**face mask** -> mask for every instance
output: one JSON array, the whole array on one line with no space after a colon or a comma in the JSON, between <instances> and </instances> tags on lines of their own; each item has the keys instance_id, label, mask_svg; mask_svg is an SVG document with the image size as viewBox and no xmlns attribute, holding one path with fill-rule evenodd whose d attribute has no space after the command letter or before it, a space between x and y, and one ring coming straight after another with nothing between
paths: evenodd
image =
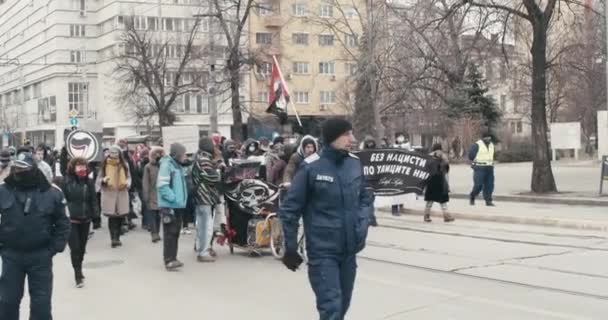
<instances>
[{"instance_id":1,"label":"face mask","mask_svg":"<svg viewBox=\"0 0 608 320\"><path fill-rule=\"evenodd\" d=\"M247 149L251 152L254 152L256 150L255 146L251 146Z\"/></svg>"},{"instance_id":2,"label":"face mask","mask_svg":"<svg viewBox=\"0 0 608 320\"><path fill-rule=\"evenodd\" d=\"M184 167L188 167L192 165L192 161L189 159L187 159L183 161L179 164Z\"/></svg>"},{"instance_id":3,"label":"face mask","mask_svg":"<svg viewBox=\"0 0 608 320\"><path fill-rule=\"evenodd\" d=\"M405 139L405 138L400 136L400 137L397 138L397 142L400 143L404 143Z\"/></svg>"},{"instance_id":4,"label":"face mask","mask_svg":"<svg viewBox=\"0 0 608 320\"><path fill-rule=\"evenodd\" d=\"M76 176L83 178L87 176L87 172L88 173L86 169L82 170L76 170L75 172Z\"/></svg>"}]
</instances>

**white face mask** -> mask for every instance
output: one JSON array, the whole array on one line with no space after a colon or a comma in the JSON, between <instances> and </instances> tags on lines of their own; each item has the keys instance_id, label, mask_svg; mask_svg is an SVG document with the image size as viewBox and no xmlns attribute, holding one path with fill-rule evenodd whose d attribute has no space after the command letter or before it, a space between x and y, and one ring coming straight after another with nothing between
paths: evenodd
<instances>
[{"instance_id":1,"label":"white face mask","mask_svg":"<svg viewBox=\"0 0 608 320\"><path fill-rule=\"evenodd\" d=\"M248 148L248 149L250 152L254 152L256 150L255 145L254 147L253 145Z\"/></svg>"},{"instance_id":2,"label":"white face mask","mask_svg":"<svg viewBox=\"0 0 608 320\"><path fill-rule=\"evenodd\" d=\"M405 138L403 136L399 136L397 139L397 142L400 143L400 144L405 142Z\"/></svg>"}]
</instances>

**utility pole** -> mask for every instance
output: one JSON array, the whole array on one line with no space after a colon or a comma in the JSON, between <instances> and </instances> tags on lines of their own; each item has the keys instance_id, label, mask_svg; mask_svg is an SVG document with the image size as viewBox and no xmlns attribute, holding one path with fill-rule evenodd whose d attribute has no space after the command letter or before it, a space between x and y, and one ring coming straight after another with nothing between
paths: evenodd
<instances>
[{"instance_id":1,"label":"utility pole","mask_svg":"<svg viewBox=\"0 0 608 320\"><path fill-rule=\"evenodd\" d=\"M374 4L373 0L367 0L368 27L367 30L368 60L368 67L372 72L367 72L368 78L368 82L370 83L371 91L371 103L370 107L372 108L374 114L375 132L375 138L378 144L383 137L384 133L379 107L376 100L377 98L377 66L375 63L375 31Z\"/></svg>"},{"instance_id":2,"label":"utility pole","mask_svg":"<svg viewBox=\"0 0 608 320\"><path fill-rule=\"evenodd\" d=\"M217 100L216 96L217 92L216 83L216 64L217 60L216 56L215 39L215 31L214 24L211 18L218 16L212 13L214 11L214 0L208 0L208 12L205 14L195 14L194 17L199 18L209 18L208 25L208 48L209 52L208 61L208 75L207 94L209 111L210 127L210 134L219 132L218 123L218 119Z\"/></svg>"}]
</instances>

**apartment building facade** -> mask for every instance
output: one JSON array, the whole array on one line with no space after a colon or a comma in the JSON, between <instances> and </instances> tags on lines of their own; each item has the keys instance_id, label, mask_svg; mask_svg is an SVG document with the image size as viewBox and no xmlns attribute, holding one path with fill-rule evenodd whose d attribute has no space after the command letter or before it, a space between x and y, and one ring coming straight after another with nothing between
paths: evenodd
<instances>
[{"instance_id":1,"label":"apartment building facade","mask_svg":"<svg viewBox=\"0 0 608 320\"><path fill-rule=\"evenodd\" d=\"M353 104L352 85L349 81L356 72L356 59L365 11L365 1L311 0L267 0L260 4L250 18L250 49L264 60L249 75L250 98L253 114L260 118L265 118L264 111L269 106L270 76L272 69L272 56L276 57L287 84L293 105L288 108L290 123L296 126L294 107L303 122L304 131L315 133L321 120L331 117L345 117L351 115Z\"/></svg>"},{"instance_id":2,"label":"apartment building facade","mask_svg":"<svg viewBox=\"0 0 608 320\"><path fill-rule=\"evenodd\" d=\"M125 23L134 23L136 29L167 38L188 32L194 21L193 15L198 13L207 1L193 0L71 0L67 1L47 0L5 0L0 5L0 122L4 143L19 144L27 137L34 145L42 142L58 147L63 145L63 133L66 128L71 128L69 114L76 113L81 123L94 122L100 123L108 141L134 136L153 133L149 129L155 123L142 123L131 117L120 99L119 92L123 86L117 79L115 72L116 65L115 56L125 48L121 41ZM205 90L180 96L174 106L177 117L176 125L198 125L201 134L210 129L208 97ZM218 130L225 135L229 135L232 122L230 107L225 105L223 97L218 97ZM209 34L208 21L204 21L200 30L201 36L197 39L203 46Z\"/></svg>"}]
</instances>

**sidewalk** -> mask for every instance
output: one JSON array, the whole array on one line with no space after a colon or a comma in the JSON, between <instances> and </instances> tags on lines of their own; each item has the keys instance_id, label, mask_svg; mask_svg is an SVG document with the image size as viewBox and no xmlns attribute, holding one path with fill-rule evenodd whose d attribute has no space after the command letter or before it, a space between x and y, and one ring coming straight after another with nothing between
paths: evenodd
<instances>
[{"instance_id":1,"label":"sidewalk","mask_svg":"<svg viewBox=\"0 0 608 320\"><path fill-rule=\"evenodd\" d=\"M566 205L558 204L542 204L496 201L496 207L486 207L483 201L478 200L476 206L470 206L468 200L452 199L449 204L449 211L456 219L460 219L530 225L585 230L608 231L608 208L604 207ZM425 204L422 196L416 201L408 201L404 204L405 214L423 216ZM378 216L390 215L390 207L383 206L378 209ZM434 217L441 217L441 212L439 204L435 204L432 211Z\"/></svg>"},{"instance_id":2,"label":"sidewalk","mask_svg":"<svg viewBox=\"0 0 608 320\"><path fill-rule=\"evenodd\" d=\"M532 163L515 163L497 164L495 168L495 187L494 198L498 201L509 201L573 205L596 206L608 206L608 195L599 197L600 169L599 161L582 161L576 162L570 161L559 161L552 164L554 174L559 193L551 195L536 195L530 193L530 188L532 167ZM469 165L460 164L451 166L450 177L450 185L452 192L452 198L468 199L468 194L473 186L472 171ZM608 193L608 183L605 183L605 192Z\"/></svg>"}]
</instances>

